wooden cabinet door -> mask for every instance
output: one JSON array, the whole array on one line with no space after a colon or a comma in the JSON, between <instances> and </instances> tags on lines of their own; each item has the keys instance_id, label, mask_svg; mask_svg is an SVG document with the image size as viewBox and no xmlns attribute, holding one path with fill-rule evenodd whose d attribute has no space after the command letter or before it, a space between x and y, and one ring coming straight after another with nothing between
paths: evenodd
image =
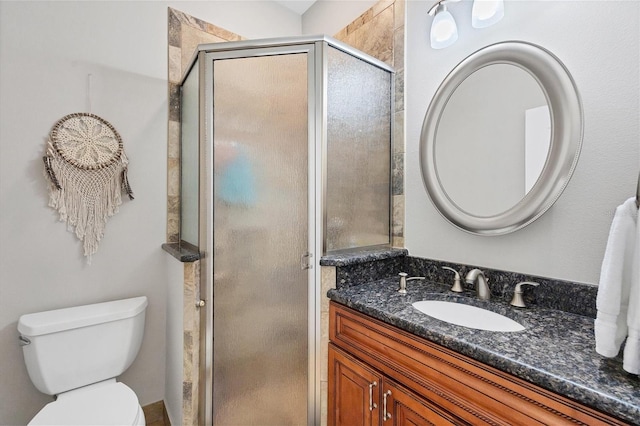
<instances>
[{"instance_id":1,"label":"wooden cabinet door","mask_svg":"<svg viewBox=\"0 0 640 426\"><path fill-rule=\"evenodd\" d=\"M442 425L461 425L467 423L457 418L407 389L385 378L383 382L383 402L382 413L383 419L382 426L413 426Z\"/></svg>"},{"instance_id":2,"label":"wooden cabinet door","mask_svg":"<svg viewBox=\"0 0 640 426\"><path fill-rule=\"evenodd\" d=\"M328 370L329 374L328 409L328 426L375 426L380 424L380 391L382 384L382 376L370 368L330 344L328 354L329 366Z\"/></svg>"}]
</instances>

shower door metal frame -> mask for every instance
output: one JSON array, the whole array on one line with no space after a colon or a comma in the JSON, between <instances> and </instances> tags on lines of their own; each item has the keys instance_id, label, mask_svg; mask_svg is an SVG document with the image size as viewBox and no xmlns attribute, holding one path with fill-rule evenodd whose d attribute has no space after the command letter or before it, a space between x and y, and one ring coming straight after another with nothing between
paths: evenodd
<instances>
[{"instance_id":1,"label":"shower door metal frame","mask_svg":"<svg viewBox=\"0 0 640 426\"><path fill-rule=\"evenodd\" d=\"M320 349L319 286L315 284L320 282L317 260L318 223L316 215L317 189L317 169L316 161L318 150L316 144L317 121L321 120L316 113L316 79L316 43L307 43L257 46L250 42L233 42L216 45L207 45L207 52L199 52L201 69L200 78L200 124L200 244L203 255L200 261L200 298L206 301L205 308L201 310L200 356L201 354L200 383L200 409L201 422L206 425L213 425L213 314L214 278L213 263L214 225L213 190L214 186L213 175L213 137L214 133L213 76L214 61L219 60L278 55L299 54L307 54L308 132L308 181L307 194L308 238L307 249L313 260L307 274L308 314L308 348L307 421L309 425L320 424L320 383L318 379L320 371Z\"/></svg>"},{"instance_id":2,"label":"shower door metal frame","mask_svg":"<svg viewBox=\"0 0 640 426\"><path fill-rule=\"evenodd\" d=\"M320 425L321 419L321 313L321 274L319 261L326 248L326 220L327 118L328 47L332 47L386 71L390 72L391 86L390 113L390 166L393 167L394 105L394 70L389 65L346 44L326 36L304 36L205 44L199 45L183 77L183 83L194 65L199 68L199 202L199 231L200 271L199 299L206 302L200 313L200 335L199 424L213 425L213 258L213 173L213 60L289 54L307 54L308 82L308 244L312 267L308 271L308 383L307 416L308 425ZM392 212L393 200L390 175L389 206L389 243L386 247L391 246Z\"/></svg>"}]
</instances>

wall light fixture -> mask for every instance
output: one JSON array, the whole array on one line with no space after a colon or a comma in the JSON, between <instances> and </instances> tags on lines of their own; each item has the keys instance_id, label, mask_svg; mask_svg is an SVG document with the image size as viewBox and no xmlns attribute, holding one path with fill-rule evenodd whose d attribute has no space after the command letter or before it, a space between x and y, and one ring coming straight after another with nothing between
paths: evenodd
<instances>
[{"instance_id":1,"label":"wall light fixture","mask_svg":"<svg viewBox=\"0 0 640 426\"><path fill-rule=\"evenodd\" d=\"M458 37L458 31L456 22L451 14L447 9L446 4L462 0L439 0L428 10L428 14L433 17L430 30L430 41L432 49L442 49L451 45L457 41ZM473 0L472 13L471 21L474 28L484 28L492 25L501 20L504 16L504 0Z\"/></svg>"},{"instance_id":2,"label":"wall light fixture","mask_svg":"<svg viewBox=\"0 0 640 426\"><path fill-rule=\"evenodd\" d=\"M504 15L504 0L474 0L472 8L472 26L475 28L484 28L492 25L501 20Z\"/></svg>"},{"instance_id":3,"label":"wall light fixture","mask_svg":"<svg viewBox=\"0 0 640 426\"><path fill-rule=\"evenodd\" d=\"M428 12L429 15L434 17L431 25L430 38L431 47L435 49L440 49L445 48L453 44L458 38L458 34L456 22L450 12L448 12L444 3L452 0L439 0Z\"/></svg>"}]
</instances>

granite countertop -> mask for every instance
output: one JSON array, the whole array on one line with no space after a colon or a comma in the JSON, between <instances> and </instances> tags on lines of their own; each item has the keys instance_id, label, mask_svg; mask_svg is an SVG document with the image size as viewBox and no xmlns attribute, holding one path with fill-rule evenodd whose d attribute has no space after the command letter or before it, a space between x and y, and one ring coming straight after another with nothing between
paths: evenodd
<instances>
[{"instance_id":1,"label":"granite countertop","mask_svg":"<svg viewBox=\"0 0 640 426\"><path fill-rule=\"evenodd\" d=\"M556 310L534 307L523 309L513 308L502 301L484 302L477 300L472 292L458 294L449 292L445 285L424 281L411 281L407 283L407 295L397 293L398 279L394 277L328 291L329 298L379 320L426 339L525 380L631 423L640 425L640 380L638 376L626 373L622 368L621 359L605 359L596 353L594 347L593 318ZM472 329L447 323L428 316L412 307L411 303L422 300L453 300L451 298L500 313L517 321L527 328L522 332L495 332Z\"/></svg>"},{"instance_id":2,"label":"granite countertop","mask_svg":"<svg viewBox=\"0 0 640 426\"><path fill-rule=\"evenodd\" d=\"M199 251L198 247L186 242L182 241L178 243L168 243L162 244L162 249L174 257L181 262L185 263L194 262L200 259L201 255Z\"/></svg>"}]
</instances>

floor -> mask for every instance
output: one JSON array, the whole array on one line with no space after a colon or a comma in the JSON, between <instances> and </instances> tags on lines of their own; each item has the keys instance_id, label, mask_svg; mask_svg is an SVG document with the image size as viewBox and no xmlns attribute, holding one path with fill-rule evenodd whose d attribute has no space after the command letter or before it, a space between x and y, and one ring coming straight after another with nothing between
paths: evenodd
<instances>
[{"instance_id":1,"label":"floor","mask_svg":"<svg viewBox=\"0 0 640 426\"><path fill-rule=\"evenodd\" d=\"M163 401L159 401L142 407L145 416L146 426L171 426L167 416Z\"/></svg>"}]
</instances>

